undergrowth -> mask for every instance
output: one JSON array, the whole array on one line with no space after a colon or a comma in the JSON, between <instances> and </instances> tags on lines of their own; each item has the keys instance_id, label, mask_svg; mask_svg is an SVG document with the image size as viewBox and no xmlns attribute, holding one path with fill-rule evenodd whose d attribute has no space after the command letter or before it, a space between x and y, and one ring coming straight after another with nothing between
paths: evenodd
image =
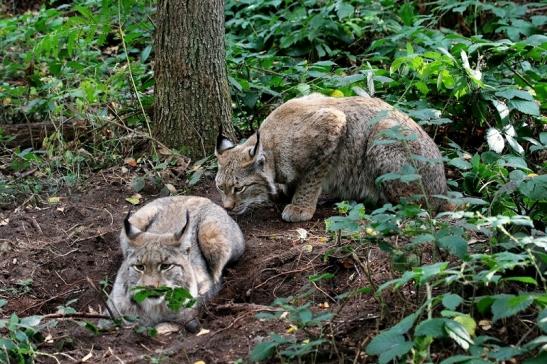
<instances>
[{"instance_id":1,"label":"undergrowth","mask_svg":"<svg viewBox=\"0 0 547 364\"><path fill-rule=\"evenodd\" d=\"M377 96L411 115L441 146L450 179L450 198L460 210L437 215L411 202L371 210L358 203L340 203L337 215L325 221L340 252L361 258L364 276L369 263L366 252L378 248L390 256L393 279L382 283L369 278L369 285L337 298L339 304L349 303L357 295L372 295L381 307L406 313L406 318L396 323L383 316L385 327L357 353L377 357L378 363L397 362L487 363L514 360L531 364L547 360L546 234L547 202L545 105L547 68L544 3L435 0L429 3L414 1L301 0L226 0L226 50L234 113L234 123L241 138L249 135L275 106L290 98L317 92L337 97L363 95ZM0 116L4 124L51 122L55 127L41 145L13 147L10 135L0 131L0 198L10 203L22 195L47 193L80 183L83 176L118 163L138 152L158 170L176 166L176 151L162 150L152 157L147 146L151 141L146 120L153 104L152 44L154 1L77 0L70 3L0 19ZM280 314L260 314L259 319L287 320L288 331L272 334L250 352L251 360L312 361L339 355L325 328L332 323L333 315L316 313L307 299L293 297L273 302ZM35 354L30 338L39 333L40 318L12 318L2 322L3 349L23 360ZM197 162L187 180L193 185L212 168L208 159ZM382 177L377 183L390 179L417 180L415 167L408 166L400 173ZM405 143L395 130L386 137L393 143ZM64 135L65 124L77 129L76 136ZM5 340L21 343L16 349ZM415 305L406 304L410 294ZM385 301L387 295L401 299Z\"/></svg>"}]
</instances>

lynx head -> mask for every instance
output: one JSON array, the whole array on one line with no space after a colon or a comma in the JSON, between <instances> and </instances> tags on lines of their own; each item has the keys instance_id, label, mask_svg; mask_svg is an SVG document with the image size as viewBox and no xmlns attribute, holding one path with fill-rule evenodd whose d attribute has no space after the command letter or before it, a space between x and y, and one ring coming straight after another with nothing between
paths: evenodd
<instances>
[{"instance_id":1,"label":"lynx head","mask_svg":"<svg viewBox=\"0 0 547 364\"><path fill-rule=\"evenodd\" d=\"M277 191L274 182L273 167L262 147L259 131L244 143L240 145L236 145L222 135L222 130L217 139L215 154L218 160L218 171L216 177L216 185L222 197L224 208L238 214L244 213L248 208L264 204L270 200L270 196L275 195Z\"/></svg>"},{"instance_id":2,"label":"lynx head","mask_svg":"<svg viewBox=\"0 0 547 364\"><path fill-rule=\"evenodd\" d=\"M195 298L198 294L197 283L189 257L191 246L192 235L189 226L189 214L187 210L186 215L186 221L182 221L179 231L171 233L153 233L145 231L154 219L142 230L129 223L129 213L124 222L124 231L130 248L124 262L125 288L128 295L136 287L158 288L162 286L171 287L182 287L187 289ZM162 305L163 297L159 298L149 298L140 303L142 310L147 311L155 305Z\"/></svg>"}]
</instances>

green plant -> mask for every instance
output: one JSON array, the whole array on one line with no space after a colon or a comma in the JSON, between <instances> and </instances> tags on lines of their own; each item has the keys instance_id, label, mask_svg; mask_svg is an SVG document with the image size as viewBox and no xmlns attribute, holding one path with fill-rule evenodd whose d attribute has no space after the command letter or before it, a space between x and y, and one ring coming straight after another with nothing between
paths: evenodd
<instances>
[{"instance_id":1,"label":"green plant","mask_svg":"<svg viewBox=\"0 0 547 364\"><path fill-rule=\"evenodd\" d=\"M280 319L287 320L289 324L288 334L293 334L300 330L304 331L308 338L301 340L296 339L294 335L279 335L275 333L271 333L269 338L258 344L253 348L250 354L251 361L260 361L265 360L274 356L282 360L290 360L299 359L308 355L316 351L316 349L327 341L322 337L321 328L324 322L332 319L332 314L328 312L324 312L316 314L310 309L311 304L307 303L301 306L293 306L293 297L276 299L272 304L280 309L275 313L261 312L256 315L257 318L267 320ZM318 333L310 331L313 327L318 327L321 331Z\"/></svg>"},{"instance_id":2,"label":"green plant","mask_svg":"<svg viewBox=\"0 0 547 364\"><path fill-rule=\"evenodd\" d=\"M142 302L146 299L153 298L165 297L165 299L169 308L174 311L178 311L183 308L187 308L191 307L196 303L196 299L192 297L190 293L187 289L180 287L167 287L163 286L158 288L140 287L135 287L134 290L133 299L138 303Z\"/></svg>"}]
</instances>

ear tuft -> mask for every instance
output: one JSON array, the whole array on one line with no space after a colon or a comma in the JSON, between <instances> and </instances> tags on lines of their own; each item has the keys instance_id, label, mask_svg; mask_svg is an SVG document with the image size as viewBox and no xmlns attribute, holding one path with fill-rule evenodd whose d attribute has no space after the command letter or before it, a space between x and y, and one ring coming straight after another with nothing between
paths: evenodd
<instances>
[{"instance_id":1,"label":"ear tuft","mask_svg":"<svg viewBox=\"0 0 547 364\"><path fill-rule=\"evenodd\" d=\"M138 237L142 232L141 230L135 227L130 223L129 219L131 214L131 210L129 210L124 221L124 230L129 240L132 240Z\"/></svg>"},{"instance_id":2,"label":"ear tuft","mask_svg":"<svg viewBox=\"0 0 547 364\"><path fill-rule=\"evenodd\" d=\"M190 217L189 210L186 210L186 220L185 224L182 229L178 232L174 234L175 241L179 241L182 237L187 229L187 228L189 225L189 221Z\"/></svg>"},{"instance_id":3,"label":"ear tuft","mask_svg":"<svg viewBox=\"0 0 547 364\"><path fill-rule=\"evenodd\" d=\"M223 135L222 123L219 128L219 133L217 137L215 152L217 156L222 154L225 151L234 147L236 145Z\"/></svg>"},{"instance_id":4,"label":"ear tuft","mask_svg":"<svg viewBox=\"0 0 547 364\"><path fill-rule=\"evenodd\" d=\"M260 134L258 130L257 129L256 136L256 142L253 148L249 150L249 154L251 158L254 158L257 154L260 148Z\"/></svg>"}]
</instances>

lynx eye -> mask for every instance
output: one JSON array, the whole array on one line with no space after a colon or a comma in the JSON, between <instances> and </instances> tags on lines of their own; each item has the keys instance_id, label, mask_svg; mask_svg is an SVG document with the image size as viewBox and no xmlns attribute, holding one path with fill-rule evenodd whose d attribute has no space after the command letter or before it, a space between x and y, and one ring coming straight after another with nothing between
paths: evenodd
<instances>
[{"instance_id":1,"label":"lynx eye","mask_svg":"<svg viewBox=\"0 0 547 364\"><path fill-rule=\"evenodd\" d=\"M173 268L175 266L172 264L160 264L159 266L159 270L163 272L166 271L167 271Z\"/></svg>"},{"instance_id":2,"label":"lynx eye","mask_svg":"<svg viewBox=\"0 0 547 364\"><path fill-rule=\"evenodd\" d=\"M248 186L241 186L237 187L234 187L234 191L235 193L239 193L243 192L246 188Z\"/></svg>"},{"instance_id":3,"label":"lynx eye","mask_svg":"<svg viewBox=\"0 0 547 364\"><path fill-rule=\"evenodd\" d=\"M133 268L134 269L139 272L143 272L145 268L144 265L140 264L137 264L132 266Z\"/></svg>"}]
</instances>

